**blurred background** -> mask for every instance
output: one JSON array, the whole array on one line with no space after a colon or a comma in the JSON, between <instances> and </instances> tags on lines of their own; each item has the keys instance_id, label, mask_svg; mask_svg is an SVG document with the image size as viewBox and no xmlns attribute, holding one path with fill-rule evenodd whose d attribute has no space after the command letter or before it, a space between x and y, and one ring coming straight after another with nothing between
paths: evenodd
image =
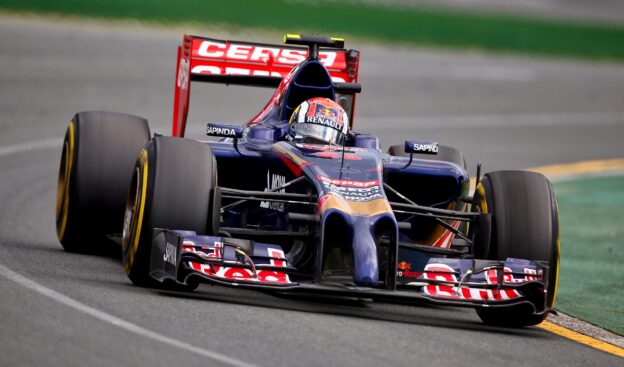
<instances>
[{"instance_id":1,"label":"blurred background","mask_svg":"<svg viewBox=\"0 0 624 367\"><path fill-rule=\"evenodd\" d=\"M57 290L104 309L119 310L100 295L110 291L116 304L131 309L155 300L112 285L126 284L118 265L95 259L64 259L54 235L53 210L59 149L68 122L75 112L86 110L112 110L147 117L154 132L170 134L176 49L184 33L227 39L279 43L284 32L346 37L346 47L361 50L360 81L364 89L357 102L355 129L379 135L385 148L408 139L434 140L463 150L472 174L479 160L487 171L506 169L532 169L544 172L555 182L560 211L562 252L557 309L617 334L624 335L624 224L620 211L624 201L624 0L372 0L314 1L292 0L149 0L0 0L0 195L3 204L0 247L10 255L0 262L15 269L29 269L29 277L52 287L50 278L58 280ZM262 107L273 93L271 89L201 85L193 84L187 136L202 138L206 122L244 123ZM454 327L444 323L443 328L475 330L469 315L457 312ZM557 360L574 363L582 351L565 356L568 345L547 348L562 351ZM394 346L392 364L403 365L410 359L400 359L409 351ZM88 261L100 277L112 273L104 286L82 264ZM43 344L48 339L15 324L20 332ZM11 342L18 352L0 357L8 366L23 349ZM280 366L295 360L268 356L251 348ZM367 364L366 353L343 362ZM93 335L83 340L95 349L99 339ZM289 343L311 343L300 335ZM0 344L11 337L3 328ZM39 356L35 353L26 360L37 364ZM90 360L106 364L106 355ZM519 348L512 359L522 360ZM11 307L7 300L2 302L3 310ZM498 343L494 334L490 334L491 343Z\"/></svg>"}]
</instances>

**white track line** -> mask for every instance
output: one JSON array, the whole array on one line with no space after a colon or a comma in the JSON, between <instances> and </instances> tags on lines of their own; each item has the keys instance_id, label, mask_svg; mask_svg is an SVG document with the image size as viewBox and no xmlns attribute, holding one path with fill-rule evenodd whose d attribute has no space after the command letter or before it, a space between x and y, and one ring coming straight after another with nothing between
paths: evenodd
<instances>
[{"instance_id":1,"label":"white track line","mask_svg":"<svg viewBox=\"0 0 624 367\"><path fill-rule=\"evenodd\" d=\"M130 332L162 343L171 346L217 361L230 366L245 367L252 367L253 365L216 352L198 347L157 333L89 306L46 287L27 278L19 274L0 264L0 275L22 286L47 297L57 302L107 323L113 325ZM0 157L8 156L19 153L43 149L58 147L62 144L62 139L58 138L46 139L14 145L0 147Z\"/></svg>"},{"instance_id":2,"label":"white track line","mask_svg":"<svg viewBox=\"0 0 624 367\"><path fill-rule=\"evenodd\" d=\"M254 365L205 349L200 348L162 335L147 329L86 305L31 280L11 270L0 264L0 275L38 293L48 297L62 304L94 317L100 320L141 336L149 338L171 346L172 346L233 366L254 366ZM0 157L7 156L18 153L36 150L56 147L60 146L59 138L51 138L9 146L0 147ZM578 320L582 324L586 324L583 320ZM616 116L616 120L620 116L618 112ZM606 120L612 120L612 116Z\"/></svg>"},{"instance_id":3,"label":"white track line","mask_svg":"<svg viewBox=\"0 0 624 367\"><path fill-rule=\"evenodd\" d=\"M130 332L162 343L171 346L217 361L230 366L250 367L254 365L241 361L225 355L173 339L124 320L84 304L46 287L27 278L15 272L0 264L0 275L22 286L47 297L57 302L107 323L113 325Z\"/></svg>"},{"instance_id":4,"label":"white track line","mask_svg":"<svg viewBox=\"0 0 624 367\"><path fill-rule=\"evenodd\" d=\"M14 145L0 146L0 157L6 156L19 153L42 149L45 149L57 147L61 147L63 142L62 138L56 137L58 138L50 138Z\"/></svg>"}]
</instances>

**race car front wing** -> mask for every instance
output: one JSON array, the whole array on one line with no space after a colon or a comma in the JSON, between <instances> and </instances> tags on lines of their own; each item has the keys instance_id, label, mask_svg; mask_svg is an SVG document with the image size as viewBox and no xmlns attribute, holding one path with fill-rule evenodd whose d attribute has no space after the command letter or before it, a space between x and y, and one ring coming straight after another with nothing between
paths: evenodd
<instances>
[{"instance_id":1,"label":"race car front wing","mask_svg":"<svg viewBox=\"0 0 624 367\"><path fill-rule=\"evenodd\" d=\"M504 261L444 258L431 258L413 281L398 285L395 289L364 287L347 284L325 283L314 283L311 277L301 273L289 263L282 248L278 245L217 236L197 236L195 232L155 229L151 258L151 276L161 282L173 282L187 285L203 281L218 285L260 289L285 293L370 299L385 302L422 303L477 308L506 307L529 307L535 315L553 311L545 306L546 298L544 279L548 279L548 266L536 261L509 258Z\"/></svg>"}]
</instances>

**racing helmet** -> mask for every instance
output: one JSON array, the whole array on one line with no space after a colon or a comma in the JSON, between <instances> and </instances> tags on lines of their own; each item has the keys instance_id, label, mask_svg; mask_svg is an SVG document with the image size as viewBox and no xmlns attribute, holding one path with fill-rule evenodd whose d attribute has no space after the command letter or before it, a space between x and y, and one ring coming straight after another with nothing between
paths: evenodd
<instances>
[{"instance_id":1,"label":"racing helmet","mask_svg":"<svg viewBox=\"0 0 624 367\"><path fill-rule=\"evenodd\" d=\"M300 142L322 144L344 144L346 139L349 127L348 116L342 107L337 103L330 99L322 97L315 97L301 103L294 111L289 121L290 128L289 137L291 141Z\"/></svg>"}]
</instances>

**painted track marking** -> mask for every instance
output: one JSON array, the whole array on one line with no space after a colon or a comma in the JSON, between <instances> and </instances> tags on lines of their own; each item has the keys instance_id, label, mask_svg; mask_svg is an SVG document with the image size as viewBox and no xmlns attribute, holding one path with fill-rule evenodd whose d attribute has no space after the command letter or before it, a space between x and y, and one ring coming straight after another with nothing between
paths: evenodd
<instances>
[{"instance_id":1,"label":"painted track marking","mask_svg":"<svg viewBox=\"0 0 624 367\"><path fill-rule=\"evenodd\" d=\"M624 159L607 159L605 160L599 160L583 161L572 163L541 166L529 168L527 170L544 174L552 181L556 181L594 175L624 172ZM544 321L536 326L563 337L594 348L617 356L624 357L624 349L609 343L575 331L549 321ZM471 177L470 181L472 193L475 188L475 177Z\"/></svg>"},{"instance_id":2,"label":"painted track marking","mask_svg":"<svg viewBox=\"0 0 624 367\"><path fill-rule=\"evenodd\" d=\"M561 164L542 166L527 169L534 172L542 173L550 179L556 181L600 174L605 174L624 171L624 159L610 159L606 160L600 160L584 161L566 164ZM601 340L592 337L572 330L565 327L546 320L537 326L542 329L594 348L620 357L624 357L624 348L619 347Z\"/></svg>"},{"instance_id":3,"label":"painted track marking","mask_svg":"<svg viewBox=\"0 0 624 367\"><path fill-rule=\"evenodd\" d=\"M65 305L97 318L108 323L145 337L222 362L229 365L238 366L254 366L244 362L164 336L83 304L43 286L16 273L0 264L0 274L21 285L53 299ZM542 173L552 179L564 178L603 173L611 171L615 172L624 170L624 159L612 159L608 160L601 160L585 161L573 163L535 167L528 170ZM545 320L539 327L550 332L614 355L624 358L624 349L611 344L560 326ZM0 157L34 150L51 148L59 146L59 139L46 139L15 145L0 147ZM474 178L471 178L471 183L474 190Z\"/></svg>"},{"instance_id":4,"label":"painted track marking","mask_svg":"<svg viewBox=\"0 0 624 367\"><path fill-rule=\"evenodd\" d=\"M605 174L611 172L620 172L624 171L624 159L609 159L607 160L596 160L576 162L574 163L550 165L530 168L528 170L541 173L543 174L552 180L559 180L569 178L578 178L584 176L589 176L599 174Z\"/></svg>"},{"instance_id":5,"label":"painted track marking","mask_svg":"<svg viewBox=\"0 0 624 367\"><path fill-rule=\"evenodd\" d=\"M107 323L143 337L199 355L230 366L245 367L255 366L222 354L195 346L157 333L89 306L44 286L21 275L0 264L0 275L24 287L49 298L59 303Z\"/></svg>"},{"instance_id":6,"label":"painted track marking","mask_svg":"<svg viewBox=\"0 0 624 367\"><path fill-rule=\"evenodd\" d=\"M624 349L606 342L594 338L553 323L549 321L543 321L538 327L548 331L594 348L620 357L624 357Z\"/></svg>"},{"instance_id":7,"label":"painted track marking","mask_svg":"<svg viewBox=\"0 0 624 367\"><path fill-rule=\"evenodd\" d=\"M216 352L198 347L157 333L102 311L89 306L44 286L21 275L0 264L0 275L24 287L49 298L57 302L107 323L143 337L199 355L230 366L245 367L252 367L253 365ZM57 138L45 139L14 145L0 147L0 157L8 156L19 153L51 148L60 147L61 140Z\"/></svg>"},{"instance_id":8,"label":"painted track marking","mask_svg":"<svg viewBox=\"0 0 624 367\"><path fill-rule=\"evenodd\" d=\"M0 157L7 156L19 153L32 151L35 150L53 148L62 146L62 138L49 138L40 140L28 142L20 144L4 146L0 146Z\"/></svg>"}]
</instances>

